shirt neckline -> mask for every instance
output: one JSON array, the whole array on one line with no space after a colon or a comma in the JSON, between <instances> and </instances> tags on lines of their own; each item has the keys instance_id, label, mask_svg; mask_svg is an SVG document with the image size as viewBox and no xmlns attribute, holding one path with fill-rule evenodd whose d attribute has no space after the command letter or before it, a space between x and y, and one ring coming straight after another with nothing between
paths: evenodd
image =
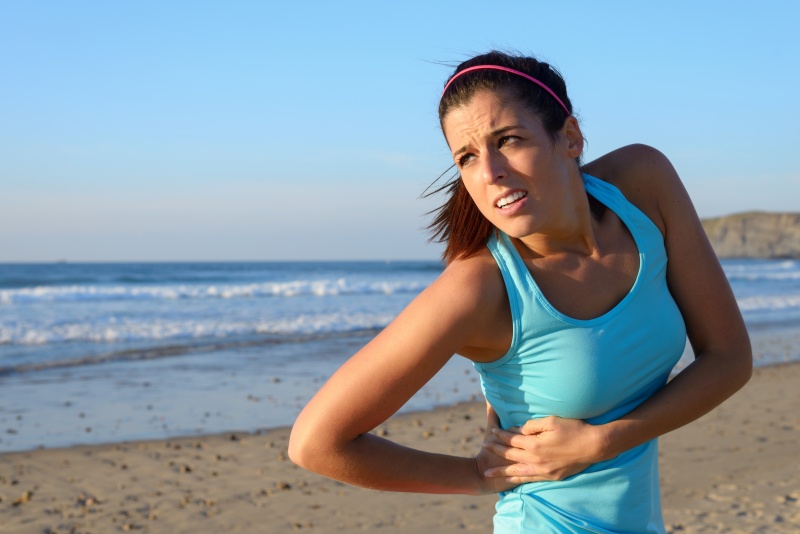
<instances>
[{"instance_id":1,"label":"shirt neckline","mask_svg":"<svg viewBox=\"0 0 800 534\"><path fill-rule=\"evenodd\" d=\"M515 263L522 271L527 281L533 289L536 297L547 311L561 321L578 326L591 326L603 323L613 318L628 304L638 290L645 270L646 258L641 244L636 225L630 220L628 211L618 206L616 211L610 204L614 204L613 198L601 198L603 192L612 193L609 189L602 187L607 183L596 184L592 180L600 181L599 179L584 173L583 176L585 188L589 194L617 215L631 235L638 252L639 266L635 280L625 296L611 308L599 316L588 319L578 319L565 314L560 311L551 304L542 292L524 261L508 235L503 232L499 232ZM615 188L622 200L627 201L619 190ZM594 193L600 191L600 196Z\"/></svg>"}]
</instances>

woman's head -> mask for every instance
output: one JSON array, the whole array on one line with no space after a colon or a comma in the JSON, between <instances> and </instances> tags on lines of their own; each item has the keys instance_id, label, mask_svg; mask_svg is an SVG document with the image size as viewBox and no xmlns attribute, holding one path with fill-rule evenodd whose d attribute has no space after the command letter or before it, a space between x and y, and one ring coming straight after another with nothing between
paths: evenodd
<instances>
[{"instance_id":1,"label":"woman's head","mask_svg":"<svg viewBox=\"0 0 800 534\"><path fill-rule=\"evenodd\" d=\"M540 118L544 127L553 138L561 129L566 118L572 114L572 105L568 97L564 81L560 74L551 66L532 57L512 56L495 51L475 57L460 64L448 80L439 103L439 118L441 126L449 110L467 104L477 92L484 91L508 95L522 103L532 112Z\"/></svg>"},{"instance_id":2,"label":"woman's head","mask_svg":"<svg viewBox=\"0 0 800 534\"><path fill-rule=\"evenodd\" d=\"M439 117L443 132L446 120L451 112L469 107L477 94L489 93L514 106L521 106L538 119L551 142L555 143L568 117L572 116L572 108L563 79L552 67L531 57L514 56L495 51L473 58L460 64L449 79L441 98L439 108ZM452 181L430 193L445 192L447 199L444 205L434 211L435 217L429 228L433 234L432 239L447 243L443 258L448 262L457 258L470 256L480 251L495 228L479 211L466 189L458 172Z\"/></svg>"}]
</instances>

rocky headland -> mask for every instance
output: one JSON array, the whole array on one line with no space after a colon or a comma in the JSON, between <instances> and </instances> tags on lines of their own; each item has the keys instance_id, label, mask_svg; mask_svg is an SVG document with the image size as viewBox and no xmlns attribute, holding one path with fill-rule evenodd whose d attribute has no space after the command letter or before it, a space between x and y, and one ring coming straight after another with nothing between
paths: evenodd
<instances>
[{"instance_id":1,"label":"rocky headland","mask_svg":"<svg viewBox=\"0 0 800 534\"><path fill-rule=\"evenodd\" d=\"M701 222L718 257L733 258L800 258L800 213L745 212L721 217L705 219Z\"/></svg>"}]
</instances>

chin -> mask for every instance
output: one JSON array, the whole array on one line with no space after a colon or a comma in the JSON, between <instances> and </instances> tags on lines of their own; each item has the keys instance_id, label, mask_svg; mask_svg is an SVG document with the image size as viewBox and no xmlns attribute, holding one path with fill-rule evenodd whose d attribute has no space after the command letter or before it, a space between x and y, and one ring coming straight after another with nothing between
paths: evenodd
<instances>
[{"instance_id":1,"label":"chin","mask_svg":"<svg viewBox=\"0 0 800 534\"><path fill-rule=\"evenodd\" d=\"M518 239L529 236L536 233L537 229L535 225L531 224L530 222L516 221L513 222L505 221L505 224L498 224L494 223L495 228L508 235L509 237Z\"/></svg>"}]
</instances>

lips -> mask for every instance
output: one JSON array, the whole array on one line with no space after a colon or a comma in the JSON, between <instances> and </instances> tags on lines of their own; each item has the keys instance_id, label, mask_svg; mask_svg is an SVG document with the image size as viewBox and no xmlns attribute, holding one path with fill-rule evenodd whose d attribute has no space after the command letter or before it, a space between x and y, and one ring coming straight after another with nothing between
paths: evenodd
<instances>
[{"instance_id":1,"label":"lips","mask_svg":"<svg viewBox=\"0 0 800 534\"><path fill-rule=\"evenodd\" d=\"M521 191L514 191L502 197L495 202L495 206L500 209L508 209L508 207L514 204L527 196L527 192Z\"/></svg>"}]
</instances>

